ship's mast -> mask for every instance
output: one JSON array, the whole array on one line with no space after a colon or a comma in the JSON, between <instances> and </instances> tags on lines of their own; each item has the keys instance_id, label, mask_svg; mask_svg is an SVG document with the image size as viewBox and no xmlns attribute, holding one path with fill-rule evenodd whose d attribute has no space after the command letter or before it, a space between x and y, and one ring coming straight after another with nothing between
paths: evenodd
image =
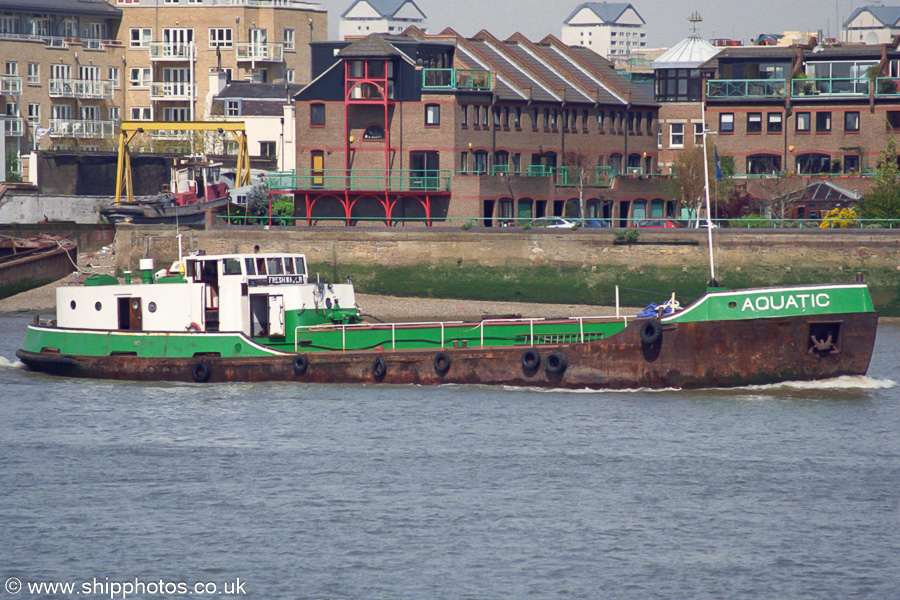
<instances>
[{"instance_id":1,"label":"ship's mast","mask_svg":"<svg viewBox=\"0 0 900 600\"><path fill-rule=\"evenodd\" d=\"M705 98L701 98L701 118L703 137L703 161L705 186L704 184L706 209L707 213L706 218L707 226L710 272L710 278L709 287L718 287L718 283L715 275L715 268L712 233L712 223L710 219L711 212L710 189L707 143L708 131L705 116Z\"/></svg>"}]
</instances>

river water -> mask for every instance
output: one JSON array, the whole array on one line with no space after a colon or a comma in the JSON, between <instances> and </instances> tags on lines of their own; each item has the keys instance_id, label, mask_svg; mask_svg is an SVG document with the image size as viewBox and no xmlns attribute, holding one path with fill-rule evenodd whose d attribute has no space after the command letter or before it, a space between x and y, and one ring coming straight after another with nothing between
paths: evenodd
<instances>
[{"instance_id":1,"label":"river water","mask_svg":"<svg viewBox=\"0 0 900 600\"><path fill-rule=\"evenodd\" d=\"M461 386L427 388L366 386L141 384L64 380L25 371L13 356L29 317L0 316L0 579L6 583L2 598L197 597L197 591L262 599L511 599L515 598L710 599L887 599L900 597L900 381L900 326L882 323L869 376L821 383L710 391L557 392ZM72 583L80 593L39 591L38 584Z\"/></svg>"}]
</instances>

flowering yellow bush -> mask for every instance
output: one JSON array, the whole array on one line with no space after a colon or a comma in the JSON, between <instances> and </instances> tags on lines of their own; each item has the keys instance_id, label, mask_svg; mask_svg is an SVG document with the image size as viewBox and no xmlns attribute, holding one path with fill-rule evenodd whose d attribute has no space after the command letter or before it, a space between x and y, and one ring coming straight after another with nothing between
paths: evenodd
<instances>
[{"instance_id":1,"label":"flowering yellow bush","mask_svg":"<svg viewBox=\"0 0 900 600\"><path fill-rule=\"evenodd\" d=\"M823 215L823 220L819 227L822 228L848 228L857 226L857 215L854 209L845 207L843 208L835 208Z\"/></svg>"}]
</instances>

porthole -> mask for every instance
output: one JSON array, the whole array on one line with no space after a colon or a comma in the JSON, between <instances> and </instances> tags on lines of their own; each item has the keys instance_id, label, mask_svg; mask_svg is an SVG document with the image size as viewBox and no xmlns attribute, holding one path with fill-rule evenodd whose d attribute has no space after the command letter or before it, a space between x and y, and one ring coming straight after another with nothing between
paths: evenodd
<instances>
[{"instance_id":1,"label":"porthole","mask_svg":"<svg viewBox=\"0 0 900 600\"><path fill-rule=\"evenodd\" d=\"M149 312L153 313L156 312L157 308L157 306L155 302L151 302L148 304L148 308Z\"/></svg>"},{"instance_id":2,"label":"porthole","mask_svg":"<svg viewBox=\"0 0 900 600\"><path fill-rule=\"evenodd\" d=\"M131 309L137 311L140 305L140 303L139 302L135 300L131 304Z\"/></svg>"},{"instance_id":3,"label":"porthole","mask_svg":"<svg viewBox=\"0 0 900 600\"><path fill-rule=\"evenodd\" d=\"M101 301L100 303L99 301L95 303L95 307L96 311L101 311L102 307Z\"/></svg>"},{"instance_id":4,"label":"porthole","mask_svg":"<svg viewBox=\"0 0 900 600\"><path fill-rule=\"evenodd\" d=\"M76 303L73 299L71 302L70 300L70 308L73 310L77 309L76 308Z\"/></svg>"},{"instance_id":5,"label":"porthole","mask_svg":"<svg viewBox=\"0 0 900 600\"><path fill-rule=\"evenodd\" d=\"M738 302L732 301L728 303L728 307L733 309L737 307L737 303Z\"/></svg>"},{"instance_id":6,"label":"porthole","mask_svg":"<svg viewBox=\"0 0 900 600\"><path fill-rule=\"evenodd\" d=\"M234 346L234 353L236 354L240 354L242 350L242 344L240 343L236 343Z\"/></svg>"}]
</instances>

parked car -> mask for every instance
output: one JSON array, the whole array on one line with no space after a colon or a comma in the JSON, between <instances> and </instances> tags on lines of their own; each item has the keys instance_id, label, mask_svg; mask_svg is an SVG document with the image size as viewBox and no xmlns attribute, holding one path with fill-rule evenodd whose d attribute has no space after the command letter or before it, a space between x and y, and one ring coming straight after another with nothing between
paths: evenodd
<instances>
[{"instance_id":1,"label":"parked car","mask_svg":"<svg viewBox=\"0 0 900 600\"><path fill-rule=\"evenodd\" d=\"M708 225L711 228L718 228L718 225L714 222L708 221L705 218L689 222L691 228L707 228Z\"/></svg>"},{"instance_id":2,"label":"parked car","mask_svg":"<svg viewBox=\"0 0 900 600\"><path fill-rule=\"evenodd\" d=\"M683 226L677 222L670 219L647 219L638 221L636 228L679 228Z\"/></svg>"},{"instance_id":3,"label":"parked car","mask_svg":"<svg viewBox=\"0 0 900 600\"><path fill-rule=\"evenodd\" d=\"M586 219L582 221L582 226L586 228L609 228L612 226L608 220L598 219Z\"/></svg>"},{"instance_id":4,"label":"parked car","mask_svg":"<svg viewBox=\"0 0 900 600\"><path fill-rule=\"evenodd\" d=\"M534 228L539 227L543 228L566 229L574 229L578 225L576 221L561 217L541 217L531 221L531 227Z\"/></svg>"}]
</instances>

